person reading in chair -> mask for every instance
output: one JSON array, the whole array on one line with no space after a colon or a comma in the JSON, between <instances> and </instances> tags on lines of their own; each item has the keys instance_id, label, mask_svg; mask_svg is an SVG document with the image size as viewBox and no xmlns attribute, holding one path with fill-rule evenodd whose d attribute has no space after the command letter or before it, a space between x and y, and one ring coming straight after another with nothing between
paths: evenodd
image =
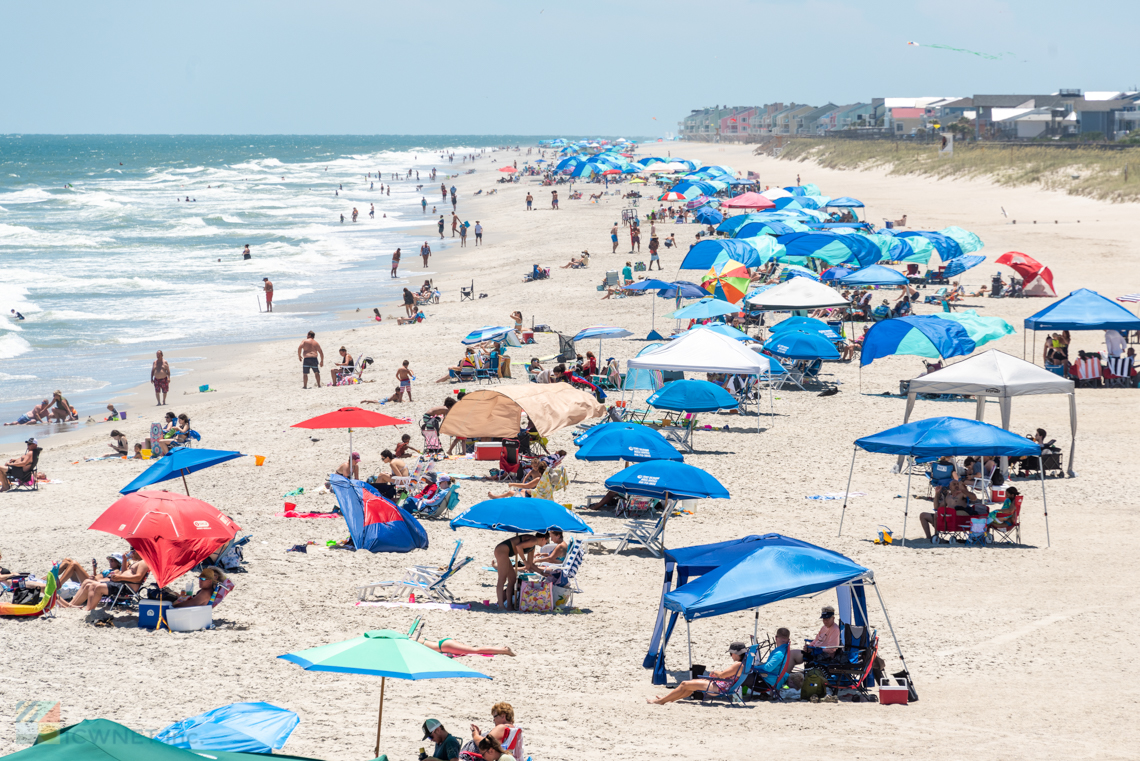
<instances>
[{"instance_id":1,"label":"person reading in chair","mask_svg":"<svg viewBox=\"0 0 1140 761\"><path fill-rule=\"evenodd\" d=\"M61 607L80 608L92 611L97 607L104 596L121 597L128 592L137 593L149 574L150 568L133 547L127 557L128 565L125 571L113 571L103 580L96 578L90 578L82 582L80 588L70 602L60 601Z\"/></svg>"},{"instance_id":2,"label":"person reading in chair","mask_svg":"<svg viewBox=\"0 0 1140 761\"><path fill-rule=\"evenodd\" d=\"M723 695L727 693L740 675L748 648L743 642L735 642L729 645L728 651L733 662L730 667L722 671L709 672L706 677L687 680L683 682L676 688L664 696L655 696L653 700L647 699L646 703L661 705L689 697L696 692L703 692L709 695Z\"/></svg>"}]
</instances>

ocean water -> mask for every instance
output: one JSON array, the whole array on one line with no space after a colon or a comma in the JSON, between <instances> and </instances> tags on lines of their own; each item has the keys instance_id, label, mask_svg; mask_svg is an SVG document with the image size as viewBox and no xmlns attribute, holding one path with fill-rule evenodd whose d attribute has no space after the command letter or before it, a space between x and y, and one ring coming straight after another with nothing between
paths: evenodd
<instances>
[{"instance_id":1,"label":"ocean water","mask_svg":"<svg viewBox=\"0 0 1140 761\"><path fill-rule=\"evenodd\" d=\"M470 165L440 157L445 153L464 154L501 145L533 144L536 139L513 136L378 136L0 136L0 419L10 422L57 388L86 416L101 411L96 403L148 379L152 353L207 344L297 336L333 325L336 311L391 303L405 283L388 278L391 252L401 245L406 263L418 262L409 227L425 222L419 199L438 205L440 180L429 180L433 166L441 177L457 173L461 218L464 192L491 183L493 166L487 159L475 163L478 177L462 175ZM274 314L260 314L262 277L269 277L275 286ZM244 262L240 250L248 242L254 258ZM419 170L420 181L404 179L407 169ZM1 432L7 438L27 430L8 428ZM360 210L360 222L350 223L353 206ZM24 321L13 320L12 308L26 316ZM376 219L368 219L369 205L375 204Z\"/></svg>"}]
</instances>

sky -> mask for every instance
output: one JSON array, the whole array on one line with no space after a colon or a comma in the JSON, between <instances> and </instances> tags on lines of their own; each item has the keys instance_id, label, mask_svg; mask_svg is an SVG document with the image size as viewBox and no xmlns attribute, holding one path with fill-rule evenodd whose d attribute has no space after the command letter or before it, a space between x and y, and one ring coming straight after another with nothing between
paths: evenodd
<instances>
[{"instance_id":1,"label":"sky","mask_svg":"<svg viewBox=\"0 0 1140 761\"><path fill-rule=\"evenodd\" d=\"M338 0L220 0L95 3L62 1L0 4L1 133L330 134L468 134L662 136L692 109L721 104L747 106L778 102L846 104L878 97L959 96L986 93L1052 93L1063 87L1096 90L1132 89L1138 82L1133 50L1140 24L1136 0L1101 0L1080 12L1056 0L781 0L654 1L434 0L430 3ZM997 60L933 47L931 43L1000 56Z\"/></svg>"}]
</instances>

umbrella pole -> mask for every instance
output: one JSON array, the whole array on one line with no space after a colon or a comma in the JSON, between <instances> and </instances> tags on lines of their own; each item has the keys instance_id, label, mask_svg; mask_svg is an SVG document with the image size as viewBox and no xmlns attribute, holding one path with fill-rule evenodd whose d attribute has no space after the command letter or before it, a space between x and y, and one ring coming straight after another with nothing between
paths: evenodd
<instances>
[{"instance_id":1,"label":"umbrella pole","mask_svg":"<svg viewBox=\"0 0 1140 761\"><path fill-rule=\"evenodd\" d=\"M378 758L380 754L380 741L382 721L383 712L384 692L386 677L382 677L381 690L377 731L376 748L375 746L374 758Z\"/></svg>"},{"instance_id":2,"label":"umbrella pole","mask_svg":"<svg viewBox=\"0 0 1140 761\"><path fill-rule=\"evenodd\" d=\"M1044 451L1043 449L1039 459L1039 471L1041 482L1044 513L1047 537L1047 548L1051 546L1051 542L1049 532L1047 507L1045 491L1045 486L1043 460ZM1020 523L1020 515L1018 519Z\"/></svg>"},{"instance_id":3,"label":"umbrella pole","mask_svg":"<svg viewBox=\"0 0 1140 761\"><path fill-rule=\"evenodd\" d=\"M907 491L906 498L904 505L904 526L901 541L901 546L905 547L906 532L911 482L913 467L908 467Z\"/></svg>"},{"instance_id":4,"label":"umbrella pole","mask_svg":"<svg viewBox=\"0 0 1140 761\"><path fill-rule=\"evenodd\" d=\"M353 469L353 465L352 454L353 450L352 445L352 429L350 428L348 429L349 441L349 456L347 461L349 469L348 471L351 476Z\"/></svg>"},{"instance_id":5,"label":"umbrella pole","mask_svg":"<svg viewBox=\"0 0 1140 761\"><path fill-rule=\"evenodd\" d=\"M857 452L857 447L853 449L852 461L849 472L849 478L844 496L844 503L841 512L841 521L839 527L839 531L838 535L842 536L842 530L852 477L853 477L853 470L855 459Z\"/></svg>"},{"instance_id":6,"label":"umbrella pole","mask_svg":"<svg viewBox=\"0 0 1140 761\"><path fill-rule=\"evenodd\" d=\"M186 492L187 496L190 496L187 483L185 477L185 473L182 473L182 478Z\"/></svg>"}]
</instances>

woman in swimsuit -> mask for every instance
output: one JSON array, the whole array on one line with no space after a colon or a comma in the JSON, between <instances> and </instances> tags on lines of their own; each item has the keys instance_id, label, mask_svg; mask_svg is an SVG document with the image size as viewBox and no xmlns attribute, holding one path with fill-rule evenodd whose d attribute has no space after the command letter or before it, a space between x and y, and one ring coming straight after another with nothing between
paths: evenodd
<instances>
[{"instance_id":1,"label":"woman in swimsuit","mask_svg":"<svg viewBox=\"0 0 1140 761\"><path fill-rule=\"evenodd\" d=\"M730 657L734 660L732 666L723 671L709 673L706 678L691 679L684 681L676 688L663 697L657 696L651 700L647 699L647 703L661 705L688 697L695 692L702 691L712 695L724 695L730 690L740 674L747 651L747 646L743 643L737 642L731 644L729 648Z\"/></svg>"},{"instance_id":2,"label":"woman in swimsuit","mask_svg":"<svg viewBox=\"0 0 1140 761\"><path fill-rule=\"evenodd\" d=\"M451 638L443 638L436 642L427 641L421 642L424 646L439 653L458 656L477 655L505 655L513 657L517 654L509 647L473 646L468 645Z\"/></svg>"},{"instance_id":3,"label":"woman in swimsuit","mask_svg":"<svg viewBox=\"0 0 1140 761\"><path fill-rule=\"evenodd\" d=\"M539 572L534 563L534 549L548 544L551 530L544 533L515 536L498 544L494 549L495 565L497 571L496 594L499 610L510 610L510 601L517 579L517 571L514 558L518 557L523 560L523 570L533 572Z\"/></svg>"}]
</instances>

